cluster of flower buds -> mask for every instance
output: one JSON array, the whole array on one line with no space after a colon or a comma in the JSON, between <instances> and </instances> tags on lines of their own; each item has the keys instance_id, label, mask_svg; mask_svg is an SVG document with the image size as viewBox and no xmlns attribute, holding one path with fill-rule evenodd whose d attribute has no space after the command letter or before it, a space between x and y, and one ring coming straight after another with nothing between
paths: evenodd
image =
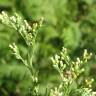
<instances>
[{"instance_id":1,"label":"cluster of flower buds","mask_svg":"<svg viewBox=\"0 0 96 96\"><path fill-rule=\"evenodd\" d=\"M71 60L70 56L68 54L68 50L67 49L63 47L61 53L60 51L60 55L57 55L57 54L53 57L51 58L53 65L53 66L59 73L61 77L61 79L63 83L63 89L66 88L67 85L67 89L68 87L70 91L70 85L73 84L74 80L76 80L77 77L83 72L84 72L84 68L82 68L83 64L84 64L91 58L92 54L93 53L88 53L87 50L84 50L83 58L82 59L78 58L80 57L76 58L76 61ZM56 89L55 87L55 91L52 91L52 93L57 94L58 93L59 95L59 88ZM91 80L90 82L86 80L86 84L89 86L91 86ZM56 96L58 95L54 95L52 96ZM61 94L60 96L62 96Z\"/></svg>"},{"instance_id":2,"label":"cluster of flower buds","mask_svg":"<svg viewBox=\"0 0 96 96\"><path fill-rule=\"evenodd\" d=\"M38 23L34 23L33 26L30 26L28 22L21 17L21 16L16 13L15 12L14 16L8 16L8 14L6 12L2 11L2 13L0 15L0 21L4 24L14 29L21 34L21 35L24 39L28 46L32 46L35 38L36 38L36 36L37 32L36 32L38 28L42 25L43 21L43 19L42 17Z\"/></svg>"},{"instance_id":3,"label":"cluster of flower buds","mask_svg":"<svg viewBox=\"0 0 96 96\"><path fill-rule=\"evenodd\" d=\"M10 44L9 46L13 52L13 53L16 57L17 59L21 59L20 53L18 48L14 42L11 46Z\"/></svg>"},{"instance_id":4,"label":"cluster of flower buds","mask_svg":"<svg viewBox=\"0 0 96 96\"><path fill-rule=\"evenodd\" d=\"M82 96L96 96L96 92L93 92L92 89L86 88L82 88L82 90L79 90L79 91L81 95Z\"/></svg>"},{"instance_id":5,"label":"cluster of flower buds","mask_svg":"<svg viewBox=\"0 0 96 96\"><path fill-rule=\"evenodd\" d=\"M63 93L64 92L60 92L60 88L55 87L53 91L53 89L51 89L50 96L64 96Z\"/></svg>"}]
</instances>

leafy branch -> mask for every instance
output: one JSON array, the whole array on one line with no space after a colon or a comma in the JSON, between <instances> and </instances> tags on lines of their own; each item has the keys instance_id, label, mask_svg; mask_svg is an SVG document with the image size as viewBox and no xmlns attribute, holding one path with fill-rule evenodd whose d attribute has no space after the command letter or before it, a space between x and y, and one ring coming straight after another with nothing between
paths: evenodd
<instances>
[{"instance_id":1,"label":"leafy branch","mask_svg":"<svg viewBox=\"0 0 96 96\"><path fill-rule=\"evenodd\" d=\"M67 49L63 47L62 50L58 56L56 53L55 57L52 57L51 59L53 63L53 67L59 72L61 78L61 82L59 86L60 87L55 87L55 89L52 89L50 93L50 96L78 96L78 95L74 95L75 93L80 95L79 96L96 96L96 92L92 92L92 89L90 88L91 84L94 80L92 79L88 81L89 80L86 80L86 84L90 87L86 88L86 87L75 88L75 90L72 86L75 84L73 83L77 81L76 80L80 75L81 73L85 71L85 69L83 67L84 64L87 63L90 58L91 58L92 54L93 53L88 53L86 49L84 51L84 55L83 53L82 59L78 58L76 58L76 61L71 60L70 56L68 55L68 51ZM70 93L73 91L74 91L73 95Z\"/></svg>"},{"instance_id":2,"label":"leafy branch","mask_svg":"<svg viewBox=\"0 0 96 96\"><path fill-rule=\"evenodd\" d=\"M2 12L0 15L0 19L2 23L16 30L22 37L26 43L27 47L27 57L25 60L23 56L21 56L20 51L17 45L14 43L8 46L12 49L13 53L17 59L21 60L26 67L27 67L31 74L32 83L31 94L33 96L38 96L38 73L36 72L36 68L34 67L32 61L33 63L33 57L35 49L34 47L36 42L37 32L37 31L40 27L42 25L43 19L43 17L38 23L34 23L31 27L26 20L25 20L20 16L16 13L15 12L14 16L7 16L9 15L5 12Z\"/></svg>"}]
</instances>

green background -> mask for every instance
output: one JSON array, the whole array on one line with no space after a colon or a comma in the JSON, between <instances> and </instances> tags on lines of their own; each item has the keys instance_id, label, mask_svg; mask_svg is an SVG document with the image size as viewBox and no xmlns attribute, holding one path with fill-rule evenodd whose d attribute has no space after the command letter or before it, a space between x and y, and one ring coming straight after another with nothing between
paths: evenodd
<instances>
[{"instance_id":1,"label":"green background","mask_svg":"<svg viewBox=\"0 0 96 96\"><path fill-rule=\"evenodd\" d=\"M31 24L38 21L42 16L44 19L43 25L38 34L37 39L36 48L36 52L34 56L34 60L33 62L36 67L39 71L40 87L40 94L44 94L44 91L45 93L47 87L49 88L51 87L58 82L59 78L57 73L52 66L52 64L50 60L50 57L57 53L61 50L62 46L68 48L70 56L74 59L76 57L81 55L84 49L87 49L88 51L93 53L93 56L90 62L84 66L86 69L85 73L81 76L84 76L88 78L93 76L96 79L96 75L95 77L96 71L96 55L95 57L96 49L96 0L0 0L0 12L5 11L9 13L10 14L14 14L12 13L16 12L25 18ZM20 61L16 60L14 56L11 53L9 46L12 42L16 42L19 46L22 51L22 54L25 55L26 53L26 47L24 47L24 43L22 39L17 33L16 31L5 26L0 23L0 96L24 96L28 95L30 84L29 74L28 71L23 65ZM93 89L94 90L96 90L96 81L95 79Z\"/></svg>"}]
</instances>

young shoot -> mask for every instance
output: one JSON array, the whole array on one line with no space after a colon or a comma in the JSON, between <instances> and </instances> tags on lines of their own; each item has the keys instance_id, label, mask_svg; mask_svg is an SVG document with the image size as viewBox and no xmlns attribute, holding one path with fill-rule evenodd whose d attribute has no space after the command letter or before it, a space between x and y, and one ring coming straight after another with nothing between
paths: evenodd
<instances>
[{"instance_id":1,"label":"young shoot","mask_svg":"<svg viewBox=\"0 0 96 96\"><path fill-rule=\"evenodd\" d=\"M53 65L53 67L57 70L60 75L61 79L61 83L60 83L59 87L55 87L54 89L51 89L50 94L50 96L96 96L96 92L92 92L92 89L90 88L91 84L93 81L93 79L91 79L91 81L86 80L86 82L88 86L88 88L84 87L76 88L72 88L73 84L74 86L74 81L76 84L76 80L80 75L81 73L85 71L85 70L86 69L82 68L85 63L87 63L90 58L91 58L92 54L93 53L88 53L87 50L84 50L84 51L83 55L81 59L79 57L77 58L76 59L74 62L68 54L68 50L67 49L63 47L62 50L59 55L56 54L55 56L51 58ZM74 90L74 94L71 94L73 90ZM75 95L75 91L77 94L81 94L79 95Z\"/></svg>"},{"instance_id":2,"label":"young shoot","mask_svg":"<svg viewBox=\"0 0 96 96\"><path fill-rule=\"evenodd\" d=\"M14 43L10 45L9 46L11 50L12 50L14 55L15 55L17 59L21 60L26 67L27 67L31 74L32 86L31 90L30 91L32 92L30 92L32 96L38 96L38 73L36 72L36 68L34 67L32 61L33 63L33 57L35 49L34 47L36 42L37 33L38 29L42 24L43 20L43 17L38 23L34 23L33 26L30 26L28 22L21 17L21 16L16 13L12 16L10 16L5 12L3 11L0 15L0 20L3 24L12 28L18 32L22 37L26 44L28 49L27 50L27 57L25 60L23 56L21 56L20 51L17 45Z\"/></svg>"}]
</instances>

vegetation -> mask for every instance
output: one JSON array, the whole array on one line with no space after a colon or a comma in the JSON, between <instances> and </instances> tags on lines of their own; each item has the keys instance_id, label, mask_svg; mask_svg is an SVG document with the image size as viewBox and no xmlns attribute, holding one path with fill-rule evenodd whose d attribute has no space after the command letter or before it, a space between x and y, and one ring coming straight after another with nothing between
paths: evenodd
<instances>
[{"instance_id":1,"label":"vegetation","mask_svg":"<svg viewBox=\"0 0 96 96\"><path fill-rule=\"evenodd\" d=\"M0 24L0 57L0 94L3 96L96 96L96 78L95 73L96 67L95 60L96 62L95 54L96 52L95 43L96 31L95 33L96 19L95 10L96 4L95 0L73 0L75 1L69 0L52 0L54 1L46 0L0 0L0 8L1 12L0 17L0 21L3 24ZM91 52L93 53L88 53L87 50ZM56 55L52 57L55 53ZM18 59L16 61L15 57ZM44 17L44 21L43 18L41 18ZM83 52L84 49L84 54Z\"/></svg>"},{"instance_id":2,"label":"vegetation","mask_svg":"<svg viewBox=\"0 0 96 96\"><path fill-rule=\"evenodd\" d=\"M88 61L88 58L89 60L92 54L90 53L89 55L85 49L82 60L79 59L81 58L77 58L75 62L71 60L72 59L68 56L67 49L65 48L63 48L60 54L61 55L55 55L55 58L50 58L52 59L54 68L59 72L61 78L61 82L58 88L56 86L54 90L51 90L51 96L95 96L96 94L96 92L92 92L92 89L90 89L91 85L91 84L93 81L93 80L92 78L89 82L86 78L85 82L86 80L85 84L86 83L85 85L89 86L89 88L84 87L84 83L83 86L80 86L77 82L79 81L76 79L79 79L79 75L84 71L84 68L82 68L82 65ZM76 84L76 85L74 88L73 85Z\"/></svg>"}]
</instances>

